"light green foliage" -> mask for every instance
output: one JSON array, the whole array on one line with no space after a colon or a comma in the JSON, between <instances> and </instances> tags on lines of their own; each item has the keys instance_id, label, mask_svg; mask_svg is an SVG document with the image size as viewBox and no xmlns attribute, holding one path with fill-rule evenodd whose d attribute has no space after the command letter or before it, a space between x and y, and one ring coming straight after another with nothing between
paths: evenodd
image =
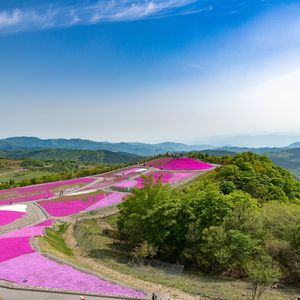
<instances>
[{"instance_id":1,"label":"light green foliage","mask_svg":"<svg viewBox=\"0 0 300 300\"><path fill-rule=\"evenodd\" d=\"M146 241L144 241L137 246L136 246L134 250L134 254L139 257L142 258L152 257L156 255L157 251L157 247L154 246L150 244Z\"/></svg>"},{"instance_id":2,"label":"light green foliage","mask_svg":"<svg viewBox=\"0 0 300 300\"><path fill-rule=\"evenodd\" d=\"M73 256L73 251L67 245L62 235L66 232L68 225L64 223L60 223L62 224L56 224L54 228L51 229L49 228L46 229L46 235L41 239L43 239L55 249L60 252L64 254L69 256Z\"/></svg>"},{"instance_id":3,"label":"light green foliage","mask_svg":"<svg viewBox=\"0 0 300 300\"><path fill-rule=\"evenodd\" d=\"M300 183L292 176L290 172L280 167L274 165L270 159L266 156L263 156L250 152L236 154L235 156L209 157L207 158L223 166L217 170L214 180L219 183L220 188L223 193L227 194L235 190L242 190L248 193L253 197L265 201L270 201L275 200L283 202L297 202L300 198ZM200 158L204 155L195 153L194 152L193 157Z\"/></svg>"},{"instance_id":4,"label":"light green foliage","mask_svg":"<svg viewBox=\"0 0 300 300\"><path fill-rule=\"evenodd\" d=\"M269 287L274 283L279 280L282 275L280 269L274 264L269 256L262 256L257 259L249 262L245 266L246 272L253 285L253 289L252 300L259 300L268 287Z\"/></svg>"},{"instance_id":5,"label":"light green foliage","mask_svg":"<svg viewBox=\"0 0 300 300\"><path fill-rule=\"evenodd\" d=\"M299 183L293 179L290 173L278 167L274 166L268 158L250 153L244 153L231 157L213 158L224 165L199 180L177 190L173 190L160 184L154 186L151 181L142 189L134 191L127 201L120 205L120 216L118 220L118 226L121 236L132 250L139 249L144 256L150 256L144 244L153 246L157 249L155 257L164 260L181 263L195 268L203 272L225 274L237 274L242 277L250 274L250 263L253 262L252 269L261 270L262 276L266 276L271 272L262 262L262 257L272 258L273 264L277 265L286 281L293 282L299 282L300 242L300 224Z\"/></svg>"}]
</instances>

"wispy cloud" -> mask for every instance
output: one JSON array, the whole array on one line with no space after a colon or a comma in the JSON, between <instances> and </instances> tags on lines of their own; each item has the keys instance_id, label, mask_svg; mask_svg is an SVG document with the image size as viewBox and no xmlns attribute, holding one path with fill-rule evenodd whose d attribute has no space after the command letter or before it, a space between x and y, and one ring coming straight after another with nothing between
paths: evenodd
<instances>
[{"instance_id":1,"label":"wispy cloud","mask_svg":"<svg viewBox=\"0 0 300 300\"><path fill-rule=\"evenodd\" d=\"M58 2L43 4L39 4L29 7L25 6L19 7L15 7L8 9L0 9L0 32L10 32L32 30L36 30L48 28L95 24L102 22L130 21L149 18L159 18L173 15L192 14L202 12L206 10L211 10L212 6L206 7L202 1L196 0L97 0L86 0L76 1L69 1L69 5L63 5Z\"/></svg>"},{"instance_id":2,"label":"wispy cloud","mask_svg":"<svg viewBox=\"0 0 300 300\"><path fill-rule=\"evenodd\" d=\"M186 67L197 69L205 69L205 67L206 66L195 63L192 63L180 60L174 60L172 61L178 64L182 65Z\"/></svg>"}]
</instances>

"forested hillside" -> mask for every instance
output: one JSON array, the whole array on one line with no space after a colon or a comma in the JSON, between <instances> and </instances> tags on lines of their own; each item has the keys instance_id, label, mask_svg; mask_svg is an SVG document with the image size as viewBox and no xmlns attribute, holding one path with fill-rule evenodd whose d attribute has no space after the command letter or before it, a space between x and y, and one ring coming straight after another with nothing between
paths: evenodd
<instances>
[{"instance_id":1,"label":"forested hillside","mask_svg":"<svg viewBox=\"0 0 300 300\"><path fill-rule=\"evenodd\" d=\"M127 243L128 247L138 255L144 257L154 257L176 263L181 263L206 273L221 274L226 274L231 276L248 277L252 280L266 280L275 281L280 279L286 282L300 282L300 249L299 245L300 237L300 184L288 171L276 166L266 157L251 153L242 153L234 156L212 157L195 154L222 166L198 180L182 188L173 190L160 184L155 185L150 182L144 189L135 190L125 203L121 203L118 224L120 237Z\"/></svg>"},{"instance_id":2,"label":"forested hillside","mask_svg":"<svg viewBox=\"0 0 300 300\"><path fill-rule=\"evenodd\" d=\"M34 148L26 149L22 149L4 150L0 150L0 157L17 159L28 158L46 161L50 160L67 161L88 162L109 164L132 163L138 161L141 157L137 155L129 153L107 151L105 150L83 150L61 149L48 149Z\"/></svg>"},{"instance_id":3,"label":"forested hillside","mask_svg":"<svg viewBox=\"0 0 300 300\"><path fill-rule=\"evenodd\" d=\"M268 157L270 157L274 163L290 170L291 170L294 175L300 180L300 148L295 148L293 149L286 149L279 152L271 152L267 153Z\"/></svg>"}]
</instances>

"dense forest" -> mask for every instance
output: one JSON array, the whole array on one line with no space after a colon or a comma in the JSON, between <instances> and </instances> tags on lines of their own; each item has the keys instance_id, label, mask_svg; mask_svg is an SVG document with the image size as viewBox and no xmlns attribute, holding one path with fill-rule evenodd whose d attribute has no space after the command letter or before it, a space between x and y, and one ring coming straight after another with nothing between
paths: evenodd
<instances>
[{"instance_id":1,"label":"dense forest","mask_svg":"<svg viewBox=\"0 0 300 300\"><path fill-rule=\"evenodd\" d=\"M121 238L136 255L143 257L153 257L170 262L183 264L191 268L212 274L225 274L230 276L247 277L254 281L263 283L269 280L296 283L300 283L300 183L287 171L274 165L268 157L250 153L244 153L233 156L213 157L193 152L192 156L217 163L220 167L186 186L178 189L172 189L167 186L153 184L152 179L148 178L148 184L142 189L135 189L127 201L121 204L118 222L119 234Z\"/></svg>"},{"instance_id":2,"label":"dense forest","mask_svg":"<svg viewBox=\"0 0 300 300\"><path fill-rule=\"evenodd\" d=\"M64 161L83 162L98 163L111 164L130 163L134 163L142 157L137 155L129 153L119 152L115 152L104 150L95 150L61 149L54 149L32 148L23 148L21 149L10 149L0 150L0 157L4 158L19 159L30 158L36 160L47 161L51 160Z\"/></svg>"}]
</instances>

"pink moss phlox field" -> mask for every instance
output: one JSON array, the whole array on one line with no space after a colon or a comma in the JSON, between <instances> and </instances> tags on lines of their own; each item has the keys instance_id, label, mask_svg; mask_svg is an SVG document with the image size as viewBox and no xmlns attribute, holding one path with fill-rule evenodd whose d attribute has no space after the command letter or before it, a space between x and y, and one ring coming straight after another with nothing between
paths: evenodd
<instances>
[{"instance_id":1,"label":"pink moss phlox field","mask_svg":"<svg viewBox=\"0 0 300 300\"><path fill-rule=\"evenodd\" d=\"M135 180L124 180L126 181L122 181L114 185L113 186L113 187L123 189L129 188L133 188L137 186L137 181Z\"/></svg>"},{"instance_id":2,"label":"pink moss phlox field","mask_svg":"<svg viewBox=\"0 0 300 300\"><path fill-rule=\"evenodd\" d=\"M4 200L0 200L0 204L10 204L24 202L33 201L50 198L54 196L54 194L50 192L46 192L48 193L37 194L35 195L31 195L20 197L9 199Z\"/></svg>"},{"instance_id":3,"label":"pink moss phlox field","mask_svg":"<svg viewBox=\"0 0 300 300\"><path fill-rule=\"evenodd\" d=\"M23 217L26 213L22 212L14 211L0 211L0 226L3 226L11 223L17 220L18 219Z\"/></svg>"},{"instance_id":4,"label":"pink moss phlox field","mask_svg":"<svg viewBox=\"0 0 300 300\"><path fill-rule=\"evenodd\" d=\"M150 167L154 167L158 168L162 167L168 162L174 159L169 157L165 157L163 158L158 159L151 161L150 161L146 163L146 166Z\"/></svg>"},{"instance_id":5,"label":"pink moss phlox field","mask_svg":"<svg viewBox=\"0 0 300 300\"><path fill-rule=\"evenodd\" d=\"M200 170L198 171L207 170L213 168L213 165L197 160L190 158L184 157L186 158L164 158L157 160L152 161L147 163L148 166L151 165L154 167L161 168L167 170Z\"/></svg>"},{"instance_id":6,"label":"pink moss phlox field","mask_svg":"<svg viewBox=\"0 0 300 300\"><path fill-rule=\"evenodd\" d=\"M162 184L166 184L171 182L170 181L172 177L172 173L166 172L156 172L150 174L146 176L148 177L152 177L153 179L153 183L157 183L160 180ZM145 183L145 179L141 177L137 178L136 179L137 183L136 187L139 188L143 188Z\"/></svg>"},{"instance_id":7,"label":"pink moss phlox field","mask_svg":"<svg viewBox=\"0 0 300 300\"><path fill-rule=\"evenodd\" d=\"M133 188L143 188L144 186L145 179L142 177L137 177L136 179L130 180L121 181L120 183L113 185L113 187L122 189ZM152 172L154 173L150 173L145 177L153 177L153 182L156 183L157 183L159 179L163 184L171 183L171 181L173 174L169 172Z\"/></svg>"},{"instance_id":8,"label":"pink moss phlox field","mask_svg":"<svg viewBox=\"0 0 300 300\"><path fill-rule=\"evenodd\" d=\"M30 244L30 238L28 237L21 237L17 238L6 238L0 239L0 263L12 259L21 255L22 255L34 252L34 251ZM2 264L0 264L0 269L2 272ZM15 268L18 269L20 265L16 265Z\"/></svg>"},{"instance_id":9,"label":"pink moss phlox field","mask_svg":"<svg viewBox=\"0 0 300 300\"><path fill-rule=\"evenodd\" d=\"M39 206L40 205L52 216L59 217L63 216L67 216L79 213L85 210L90 206L101 200L105 197L105 194L98 194L85 199L64 200L60 201L54 200L47 201L43 201L39 202Z\"/></svg>"},{"instance_id":10,"label":"pink moss phlox field","mask_svg":"<svg viewBox=\"0 0 300 300\"><path fill-rule=\"evenodd\" d=\"M96 180L98 178L90 177L86 177L82 178L79 178L61 181L39 184L29 186L14 188L6 190L0 190L0 194L6 193L25 194L23 193L30 194L34 194L44 192L49 192L52 190L51 189L59 187L65 185L74 185L82 183L90 183Z\"/></svg>"},{"instance_id":11,"label":"pink moss phlox field","mask_svg":"<svg viewBox=\"0 0 300 300\"><path fill-rule=\"evenodd\" d=\"M140 168L134 167L135 168L126 169L119 171L121 172L116 173L116 175L125 176L130 174L135 173L140 170Z\"/></svg>"},{"instance_id":12,"label":"pink moss phlox field","mask_svg":"<svg viewBox=\"0 0 300 300\"><path fill-rule=\"evenodd\" d=\"M195 175L196 174L198 173L192 172L174 172L173 174L172 172L172 177L169 182L170 183L177 183L175 182L181 181Z\"/></svg>"},{"instance_id":13,"label":"pink moss phlox field","mask_svg":"<svg viewBox=\"0 0 300 300\"><path fill-rule=\"evenodd\" d=\"M53 219L49 219L44 221L43 221L35 225L34 226L34 227L43 226L48 226L46 227L50 226L49 227L53 225L54 221Z\"/></svg>"},{"instance_id":14,"label":"pink moss phlox field","mask_svg":"<svg viewBox=\"0 0 300 300\"><path fill-rule=\"evenodd\" d=\"M109 206L115 205L122 202L124 197L128 194L124 193L118 192L115 192L111 193L104 198L86 209L86 211L96 210L97 209Z\"/></svg>"},{"instance_id":15,"label":"pink moss phlox field","mask_svg":"<svg viewBox=\"0 0 300 300\"><path fill-rule=\"evenodd\" d=\"M24 227L18 230L6 233L7 234L0 235L0 240L6 238L12 238L27 237L40 236L43 234L44 228L47 226L34 226L30 227Z\"/></svg>"},{"instance_id":16,"label":"pink moss phlox field","mask_svg":"<svg viewBox=\"0 0 300 300\"><path fill-rule=\"evenodd\" d=\"M100 188L108 186L113 184L113 182L114 184L116 180L109 180L111 181L106 180L105 181L99 182L89 186L81 190L83 191L87 190L100 189Z\"/></svg>"},{"instance_id":17,"label":"pink moss phlox field","mask_svg":"<svg viewBox=\"0 0 300 300\"><path fill-rule=\"evenodd\" d=\"M92 275L81 272L69 266L60 264L50 260L37 253L31 253L33 254L24 255L0 264L0 279L16 283L22 286L47 288L91 293L107 295L134 297L144 297L144 294L135 290L128 288L124 288L116 284L111 283Z\"/></svg>"}]
</instances>

